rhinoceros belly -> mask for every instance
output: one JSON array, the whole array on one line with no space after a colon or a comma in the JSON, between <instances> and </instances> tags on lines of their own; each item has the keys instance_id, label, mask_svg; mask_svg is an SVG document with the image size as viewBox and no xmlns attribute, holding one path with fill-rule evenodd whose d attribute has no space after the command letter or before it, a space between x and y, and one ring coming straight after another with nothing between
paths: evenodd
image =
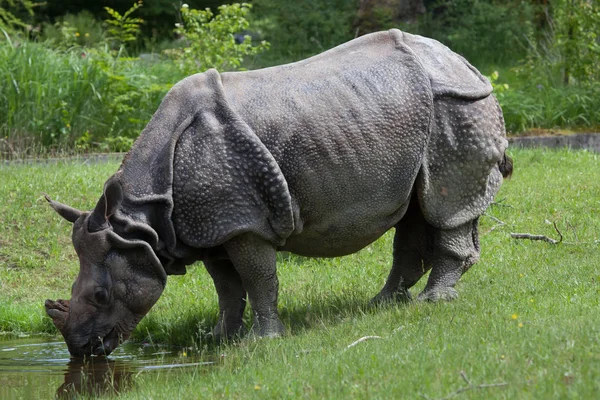
<instances>
[{"instance_id":1,"label":"rhinoceros belly","mask_svg":"<svg viewBox=\"0 0 600 400\"><path fill-rule=\"evenodd\" d=\"M390 212L391 206L380 208L371 206L361 207L356 205L352 207L346 207L340 203L337 208L328 208L324 213L319 213L319 217L304 221L300 232L291 235L280 249L304 256L315 257L332 257L341 256L353 253L365 247L377 239L395 225L402 217L406 211L409 200L405 199L403 203L396 206L396 209Z\"/></svg>"}]
</instances>

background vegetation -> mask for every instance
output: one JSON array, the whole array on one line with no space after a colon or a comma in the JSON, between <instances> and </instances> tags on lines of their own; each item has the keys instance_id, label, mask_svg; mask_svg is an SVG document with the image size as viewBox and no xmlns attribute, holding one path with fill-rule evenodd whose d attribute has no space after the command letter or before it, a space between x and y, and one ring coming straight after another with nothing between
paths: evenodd
<instances>
[{"instance_id":1,"label":"background vegetation","mask_svg":"<svg viewBox=\"0 0 600 400\"><path fill-rule=\"evenodd\" d=\"M279 0L254 0L249 4L221 5L222 0L196 0L183 5L172 0L149 0L133 3L129 0L108 0L98 3L56 0L39 3L29 0L0 0L0 155L4 158L77 151L126 151L147 122L168 89L184 76L213 67L224 70L264 67L305 58L370 31L394 27L436 38L462 54L492 79L505 113L508 132L518 134L532 129L593 130L600 126L600 44L597 34L600 23L600 5L594 0L309 0L294 2ZM425 13L408 15L397 12L404 3L419 3Z\"/></svg>"}]
</instances>

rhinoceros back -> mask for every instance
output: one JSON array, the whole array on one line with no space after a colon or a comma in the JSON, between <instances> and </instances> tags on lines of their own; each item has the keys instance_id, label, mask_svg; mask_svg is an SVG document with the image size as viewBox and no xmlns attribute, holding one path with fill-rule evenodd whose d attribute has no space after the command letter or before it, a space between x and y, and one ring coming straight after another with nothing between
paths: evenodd
<instances>
[{"instance_id":1,"label":"rhinoceros back","mask_svg":"<svg viewBox=\"0 0 600 400\"><path fill-rule=\"evenodd\" d=\"M430 80L414 53L395 32L384 32L365 36L316 56L296 63L255 71L222 74L224 91L232 108L260 139L279 165L288 185L294 205L294 231L287 240L286 249L309 255L337 255L353 252L374 240L396 223L402 216L422 161L428 139L433 102Z\"/></svg>"}]
</instances>

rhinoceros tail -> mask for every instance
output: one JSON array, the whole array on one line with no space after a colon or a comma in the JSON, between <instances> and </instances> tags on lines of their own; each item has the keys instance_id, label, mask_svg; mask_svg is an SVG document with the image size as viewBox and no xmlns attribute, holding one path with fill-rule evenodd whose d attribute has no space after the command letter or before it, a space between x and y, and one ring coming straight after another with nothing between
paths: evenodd
<instances>
[{"instance_id":1,"label":"rhinoceros tail","mask_svg":"<svg viewBox=\"0 0 600 400\"><path fill-rule=\"evenodd\" d=\"M504 154L502 160L498 161L498 166L501 173L504 178L509 178L512 176L513 168L513 162L512 158L505 153Z\"/></svg>"}]
</instances>

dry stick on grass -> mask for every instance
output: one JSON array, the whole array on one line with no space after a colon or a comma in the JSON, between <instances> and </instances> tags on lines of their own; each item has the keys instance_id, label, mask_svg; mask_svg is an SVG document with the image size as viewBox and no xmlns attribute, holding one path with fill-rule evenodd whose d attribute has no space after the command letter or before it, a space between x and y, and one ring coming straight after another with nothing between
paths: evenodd
<instances>
[{"instance_id":1,"label":"dry stick on grass","mask_svg":"<svg viewBox=\"0 0 600 400\"><path fill-rule=\"evenodd\" d=\"M483 214L483 215L491 219L501 225L505 225L506 223L498 218L493 216L486 213Z\"/></svg>"},{"instance_id":2,"label":"dry stick on grass","mask_svg":"<svg viewBox=\"0 0 600 400\"><path fill-rule=\"evenodd\" d=\"M507 199L505 198L504 198L497 201L491 203L490 205L493 206L498 206L503 207L514 208L513 206L508 204L503 204L502 202Z\"/></svg>"},{"instance_id":3,"label":"dry stick on grass","mask_svg":"<svg viewBox=\"0 0 600 400\"><path fill-rule=\"evenodd\" d=\"M556 222L553 223L554 227L560 237L558 241L547 236L543 235L534 235L527 233L510 233L511 237L517 239L539 240L548 242L548 243L556 245L563 241L563 235L557 227Z\"/></svg>"},{"instance_id":4,"label":"dry stick on grass","mask_svg":"<svg viewBox=\"0 0 600 400\"><path fill-rule=\"evenodd\" d=\"M497 223L496 225L495 225L483 234L487 234L490 233L496 229L497 228L505 225L507 224L503 221L497 218L486 213L485 213L482 215L491 219Z\"/></svg>"},{"instance_id":5,"label":"dry stick on grass","mask_svg":"<svg viewBox=\"0 0 600 400\"><path fill-rule=\"evenodd\" d=\"M346 347L346 350L358 344L367 340L374 339L383 339L382 337L378 336L365 336L355 341Z\"/></svg>"},{"instance_id":6,"label":"dry stick on grass","mask_svg":"<svg viewBox=\"0 0 600 400\"><path fill-rule=\"evenodd\" d=\"M444 397L438 400L447 400L452 398L464 392L471 390L477 389L481 389L506 386L509 384L506 382L487 384L473 385L469 380L466 375L464 371L460 372L462 378L466 382L468 386L462 387L455 391ZM423 394L419 394L427 400L431 400L432 399Z\"/></svg>"}]
</instances>

